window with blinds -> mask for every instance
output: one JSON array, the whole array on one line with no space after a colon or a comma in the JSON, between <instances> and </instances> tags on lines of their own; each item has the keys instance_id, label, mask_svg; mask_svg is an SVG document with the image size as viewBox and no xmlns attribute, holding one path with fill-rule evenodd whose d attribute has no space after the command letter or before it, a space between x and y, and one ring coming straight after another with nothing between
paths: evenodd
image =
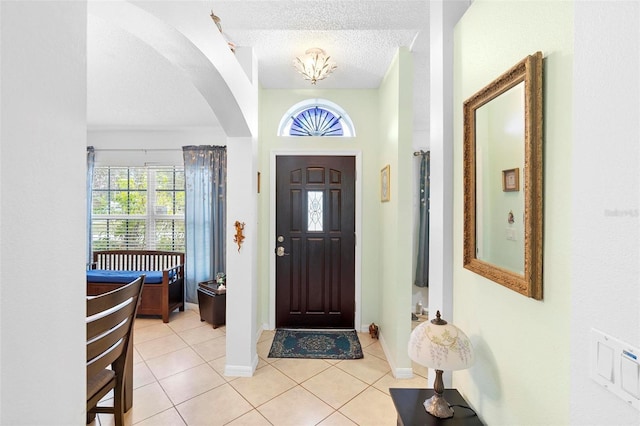
<instances>
[{"instance_id":1,"label":"window with blinds","mask_svg":"<svg viewBox=\"0 0 640 426\"><path fill-rule=\"evenodd\" d=\"M184 221L185 203L184 172L182 167L95 167L94 172L92 198L92 222L91 226L92 250L111 250L115 249L136 250L164 250L185 252L185 228Z\"/></svg>"}]
</instances>

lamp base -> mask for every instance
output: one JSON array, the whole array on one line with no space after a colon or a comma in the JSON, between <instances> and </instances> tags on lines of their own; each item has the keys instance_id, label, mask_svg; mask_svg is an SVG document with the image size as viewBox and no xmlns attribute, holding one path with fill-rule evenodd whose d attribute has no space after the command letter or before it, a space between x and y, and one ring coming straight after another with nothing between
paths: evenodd
<instances>
[{"instance_id":1,"label":"lamp base","mask_svg":"<svg viewBox=\"0 0 640 426\"><path fill-rule=\"evenodd\" d=\"M442 394L435 393L432 397L424 401L423 405L428 413L436 417L441 418L449 418L454 416L454 410L450 406Z\"/></svg>"}]
</instances>

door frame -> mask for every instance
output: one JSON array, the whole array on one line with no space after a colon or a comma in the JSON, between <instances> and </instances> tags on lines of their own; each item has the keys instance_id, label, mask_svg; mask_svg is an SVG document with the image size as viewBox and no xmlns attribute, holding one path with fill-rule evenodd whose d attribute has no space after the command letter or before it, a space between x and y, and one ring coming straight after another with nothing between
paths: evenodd
<instances>
[{"instance_id":1,"label":"door frame","mask_svg":"<svg viewBox=\"0 0 640 426\"><path fill-rule=\"evenodd\" d=\"M269 212L270 216L269 225L269 287L268 326L270 330L275 329L276 303L276 256L274 250L276 243L276 160L276 156L355 156L355 170L356 174L355 189L355 262L354 268L355 290L354 330L362 331L361 318L361 278L362 252L361 248L362 212L362 186L360 176L362 176L362 150L342 150L338 151L326 150L271 150L270 155L270 186L271 190L269 194Z\"/></svg>"}]
</instances>

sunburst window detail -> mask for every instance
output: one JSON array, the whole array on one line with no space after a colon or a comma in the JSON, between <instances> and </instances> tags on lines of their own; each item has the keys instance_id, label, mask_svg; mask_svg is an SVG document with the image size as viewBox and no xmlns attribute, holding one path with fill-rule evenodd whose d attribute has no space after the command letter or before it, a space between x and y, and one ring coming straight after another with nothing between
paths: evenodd
<instances>
[{"instance_id":1,"label":"sunburst window detail","mask_svg":"<svg viewBox=\"0 0 640 426\"><path fill-rule=\"evenodd\" d=\"M340 107L336 104L330 101L322 99L308 99L297 104L290 108L282 119L278 131L278 136L308 136L323 137L327 136L340 137L351 137L355 136L353 124L347 113Z\"/></svg>"},{"instance_id":2,"label":"sunburst window detail","mask_svg":"<svg viewBox=\"0 0 640 426\"><path fill-rule=\"evenodd\" d=\"M317 106L301 112L294 118L290 131L290 136L343 136L343 130L340 122L341 117L337 117L329 111Z\"/></svg>"}]
</instances>

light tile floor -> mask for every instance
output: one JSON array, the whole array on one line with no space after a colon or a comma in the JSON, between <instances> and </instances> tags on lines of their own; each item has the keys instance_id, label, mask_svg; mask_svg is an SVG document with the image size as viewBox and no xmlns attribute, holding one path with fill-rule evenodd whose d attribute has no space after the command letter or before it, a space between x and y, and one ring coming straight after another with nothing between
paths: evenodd
<instances>
[{"instance_id":1,"label":"light tile floor","mask_svg":"<svg viewBox=\"0 0 640 426\"><path fill-rule=\"evenodd\" d=\"M389 387L427 387L426 369L414 365L415 378L398 380L393 377L379 341L370 338L369 333L358 333L365 357L359 360L323 360L267 358L274 335L273 331L263 331L256 346L260 364L251 378L224 377L226 333L225 327L213 329L211 325L201 321L196 307L191 306L183 312L172 313L170 323L164 324L160 319L136 318L134 337L134 406L125 416L125 424L146 426L179 425L199 426L212 425L396 425L396 409L389 395ZM112 415L101 414L91 425L109 426L114 423Z\"/></svg>"}]
</instances>

